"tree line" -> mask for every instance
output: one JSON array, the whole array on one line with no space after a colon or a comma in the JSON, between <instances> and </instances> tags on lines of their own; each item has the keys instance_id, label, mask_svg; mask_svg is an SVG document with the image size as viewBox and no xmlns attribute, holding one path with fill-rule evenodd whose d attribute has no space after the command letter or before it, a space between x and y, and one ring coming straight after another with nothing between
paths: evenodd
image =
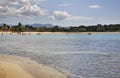
<instances>
[{"instance_id":1,"label":"tree line","mask_svg":"<svg viewBox=\"0 0 120 78\"><path fill-rule=\"evenodd\" d=\"M78 26L64 27L55 26L48 28L44 26L41 27L41 26L34 27L29 25L23 25L20 23L16 24L18 25L10 26L6 24L2 24L4 25L0 26L0 31L4 31L5 33L5 31L20 32L120 32L120 24L114 24L104 25L100 24L88 26L82 25Z\"/></svg>"}]
</instances>

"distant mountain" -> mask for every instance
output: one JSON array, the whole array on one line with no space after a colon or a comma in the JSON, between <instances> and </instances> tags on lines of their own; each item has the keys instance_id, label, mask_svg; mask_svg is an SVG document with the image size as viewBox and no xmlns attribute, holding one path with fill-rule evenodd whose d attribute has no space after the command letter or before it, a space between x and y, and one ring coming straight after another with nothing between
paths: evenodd
<instances>
[{"instance_id":1,"label":"distant mountain","mask_svg":"<svg viewBox=\"0 0 120 78\"><path fill-rule=\"evenodd\" d=\"M33 24L26 24L34 27L44 27L44 26L48 28L53 27L55 26L51 24L40 24L37 23Z\"/></svg>"},{"instance_id":2,"label":"distant mountain","mask_svg":"<svg viewBox=\"0 0 120 78\"><path fill-rule=\"evenodd\" d=\"M43 24L36 23L32 24L23 24L23 26L27 25L35 27L43 27L50 28L55 26L59 26L57 27L61 28L61 26L49 24ZM6 24L10 26L11 27L16 25ZM4 25L2 24L4 23L0 23L0 26Z\"/></svg>"},{"instance_id":3,"label":"distant mountain","mask_svg":"<svg viewBox=\"0 0 120 78\"><path fill-rule=\"evenodd\" d=\"M0 26L4 25L2 24L1 22Z\"/></svg>"},{"instance_id":4,"label":"distant mountain","mask_svg":"<svg viewBox=\"0 0 120 78\"><path fill-rule=\"evenodd\" d=\"M3 26L4 23L0 23L0 26ZM13 26L15 25L7 24L8 25L11 27L12 26Z\"/></svg>"}]
</instances>

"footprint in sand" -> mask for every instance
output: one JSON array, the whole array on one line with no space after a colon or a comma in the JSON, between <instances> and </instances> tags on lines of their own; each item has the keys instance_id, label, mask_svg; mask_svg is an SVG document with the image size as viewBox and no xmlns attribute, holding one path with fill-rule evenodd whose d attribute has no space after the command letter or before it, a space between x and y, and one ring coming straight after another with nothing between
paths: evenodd
<instances>
[{"instance_id":1,"label":"footprint in sand","mask_svg":"<svg viewBox=\"0 0 120 78\"><path fill-rule=\"evenodd\" d=\"M4 69L0 68L0 78L6 78L6 71L5 73Z\"/></svg>"}]
</instances>

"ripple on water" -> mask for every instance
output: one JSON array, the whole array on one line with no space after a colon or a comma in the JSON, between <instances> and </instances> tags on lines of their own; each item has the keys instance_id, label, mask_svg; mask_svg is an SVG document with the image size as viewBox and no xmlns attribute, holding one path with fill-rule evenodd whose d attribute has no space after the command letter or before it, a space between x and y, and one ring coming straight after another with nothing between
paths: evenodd
<instances>
[{"instance_id":1,"label":"ripple on water","mask_svg":"<svg viewBox=\"0 0 120 78\"><path fill-rule=\"evenodd\" d=\"M63 68L65 70L63 71L69 72L68 75L69 76L68 78L101 78L120 78L120 61L119 63L120 57L120 34L94 34L90 36L83 34L58 35L52 35L48 34L50 35L42 35L38 36L34 35L23 36L19 35L0 35L0 53L12 55L22 56L31 58L31 59L36 61L39 63L45 64L59 69L59 68ZM59 70L62 71L64 70Z\"/></svg>"}]
</instances>

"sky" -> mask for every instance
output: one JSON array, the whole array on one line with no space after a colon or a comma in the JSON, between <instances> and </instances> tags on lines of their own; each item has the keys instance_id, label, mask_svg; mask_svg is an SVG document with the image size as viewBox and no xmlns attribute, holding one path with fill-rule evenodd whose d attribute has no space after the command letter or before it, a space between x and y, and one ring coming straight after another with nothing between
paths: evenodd
<instances>
[{"instance_id":1,"label":"sky","mask_svg":"<svg viewBox=\"0 0 120 78\"><path fill-rule=\"evenodd\" d=\"M50 24L64 26L72 26L87 25L104 24L120 24L120 0L0 0L0 23L15 24L16 24L19 22L21 22L23 24L30 24L37 23L46 24Z\"/></svg>"}]
</instances>

